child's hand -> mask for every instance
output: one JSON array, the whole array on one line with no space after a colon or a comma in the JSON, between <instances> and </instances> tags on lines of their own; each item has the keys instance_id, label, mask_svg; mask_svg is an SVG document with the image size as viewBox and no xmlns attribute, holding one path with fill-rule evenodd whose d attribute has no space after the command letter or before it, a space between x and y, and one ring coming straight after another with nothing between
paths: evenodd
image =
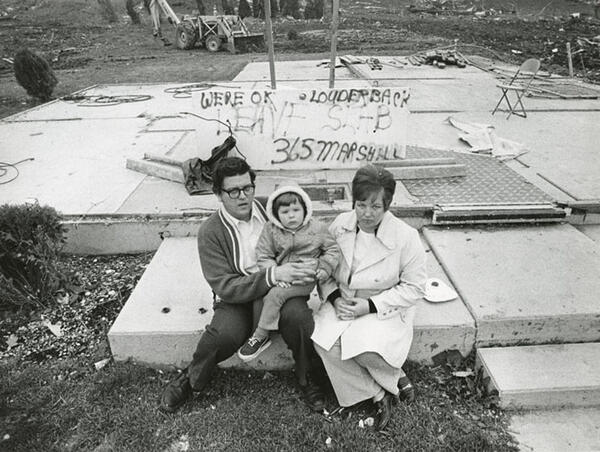
<instances>
[{"instance_id":1,"label":"child's hand","mask_svg":"<svg viewBox=\"0 0 600 452\"><path fill-rule=\"evenodd\" d=\"M328 279L329 275L323 269L319 268L320 269L317 269L315 277L319 282L323 282Z\"/></svg>"},{"instance_id":2,"label":"child's hand","mask_svg":"<svg viewBox=\"0 0 600 452\"><path fill-rule=\"evenodd\" d=\"M292 285L290 283L282 281L279 281L277 284L278 287L287 288L288 288Z\"/></svg>"}]
</instances>

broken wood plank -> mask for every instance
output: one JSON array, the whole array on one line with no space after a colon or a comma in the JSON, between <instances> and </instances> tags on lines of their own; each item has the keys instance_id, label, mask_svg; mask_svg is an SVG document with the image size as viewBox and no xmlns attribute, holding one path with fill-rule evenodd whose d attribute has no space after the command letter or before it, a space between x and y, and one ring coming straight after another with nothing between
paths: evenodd
<instances>
[{"instance_id":1,"label":"broken wood plank","mask_svg":"<svg viewBox=\"0 0 600 452\"><path fill-rule=\"evenodd\" d=\"M175 182L184 184L184 178L183 171L180 165L178 166L149 160L133 159L127 159L126 168L148 175Z\"/></svg>"},{"instance_id":2,"label":"broken wood plank","mask_svg":"<svg viewBox=\"0 0 600 452\"><path fill-rule=\"evenodd\" d=\"M386 168L400 167L413 166L421 166L444 165L448 165L457 164L456 158L446 157L442 157L440 158L429 158L407 159L390 161L380 162L377 163Z\"/></svg>"},{"instance_id":3,"label":"broken wood plank","mask_svg":"<svg viewBox=\"0 0 600 452\"><path fill-rule=\"evenodd\" d=\"M340 57L340 60L348 69L355 77L368 81L371 85L375 87L379 86L379 81L371 77L371 75L358 66L360 64L352 63L350 59L346 59L345 57Z\"/></svg>"},{"instance_id":4,"label":"broken wood plank","mask_svg":"<svg viewBox=\"0 0 600 452\"><path fill-rule=\"evenodd\" d=\"M175 159L166 155L161 154L145 153L144 156L144 160L150 160L170 165L181 166L183 163L183 161Z\"/></svg>"},{"instance_id":5,"label":"broken wood plank","mask_svg":"<svg viewBox=\"0 0 600 452\"><path fill-rule=\"evenodd\" d=\"M466 166L462 164L452 164L450 165L413 166L399 167L388 167L387 169L393 174L395 179L404 180L425 179L442 178L466 176Z\"/></svg>"}]
</instances>

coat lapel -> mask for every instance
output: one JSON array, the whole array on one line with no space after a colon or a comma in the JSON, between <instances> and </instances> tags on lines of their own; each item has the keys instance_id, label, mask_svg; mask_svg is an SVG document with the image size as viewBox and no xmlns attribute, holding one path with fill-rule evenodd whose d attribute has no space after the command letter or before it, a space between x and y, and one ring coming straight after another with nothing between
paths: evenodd
<instances>
[{"instance_id":1,"label":"coat lapel","mask_svg":"<svg viewBox=\"0 0 600 452\"><path fill-rule=\"evenodd\" d=\"M394 228L393 216L390 212L386 212L378 229L376 236L378 240L373 244L373 248L369 250L369 252L359 264L354 273L356 273L373 265L383 260L393 253L396 247L393 228Z\"/></svg>"},{"instance_id":2,"label":"coat lapel","mask_svg":"<svg viewBox=\"0 0 600 452\"><path fill-rule=\"evenodd\" d=\"M356 236L356 216L353 211L348 220L345 224L342 224L337 236L336 240L349 269L352 265Z\"/></svg>"}]
</instances>

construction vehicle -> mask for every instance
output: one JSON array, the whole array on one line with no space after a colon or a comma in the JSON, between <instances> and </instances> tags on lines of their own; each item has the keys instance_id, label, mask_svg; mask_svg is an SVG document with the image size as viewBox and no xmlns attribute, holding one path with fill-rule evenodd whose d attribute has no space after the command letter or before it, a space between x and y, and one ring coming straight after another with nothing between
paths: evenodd
<instances>
[{"instance_id":1,"label":"construction vehicle","mask_svg":"<svg viewBox=\"0 0 600 452\"><path fill-rule=\"evenodd\" d=\"M238 15L206 15L204 16L184 16L183 20L176 26L176 44L179 49L191 49L198 42L205 46L210 52L215 52L224 47L232 53L236 53L237 50L244 51L264 48L264 38L263 34L251 34L243 21Z\"/></svg>"},{"instance_id":2,"label":"construction vehicle","mask_svg":"<svg viewBox=\"0 0 600 452\"><path fill-rule=\"evenodd\" d=\"M179 49L187 50L193 48L198 42L211 52L215 52L225 47L230 53L264 48L264 34L252 34L238 15L220 15L216 14L212 15L185 15L180 19L174 12L166 0L158 0L158 3L171 24L175 26L176 30L175 42Z\"/></svg>"}]
</instances>

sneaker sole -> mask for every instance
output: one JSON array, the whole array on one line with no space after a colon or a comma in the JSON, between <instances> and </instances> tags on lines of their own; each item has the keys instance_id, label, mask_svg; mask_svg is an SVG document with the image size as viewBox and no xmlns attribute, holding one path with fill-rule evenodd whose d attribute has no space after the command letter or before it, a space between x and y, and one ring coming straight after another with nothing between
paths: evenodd
<instances>
[{"instance_id":1,"label":"sneaker sole","mask_svg":"<svg viewBox=\"0 0 600 452\"><path fill-rule=\"evenodd\" d=\"M242 362L247 362L252 360L256 358L271 345L271 341L270 339L262 345L254 354L250 355L242 355L238 349L237 355Z\"/></svg>"}]
</instances>

